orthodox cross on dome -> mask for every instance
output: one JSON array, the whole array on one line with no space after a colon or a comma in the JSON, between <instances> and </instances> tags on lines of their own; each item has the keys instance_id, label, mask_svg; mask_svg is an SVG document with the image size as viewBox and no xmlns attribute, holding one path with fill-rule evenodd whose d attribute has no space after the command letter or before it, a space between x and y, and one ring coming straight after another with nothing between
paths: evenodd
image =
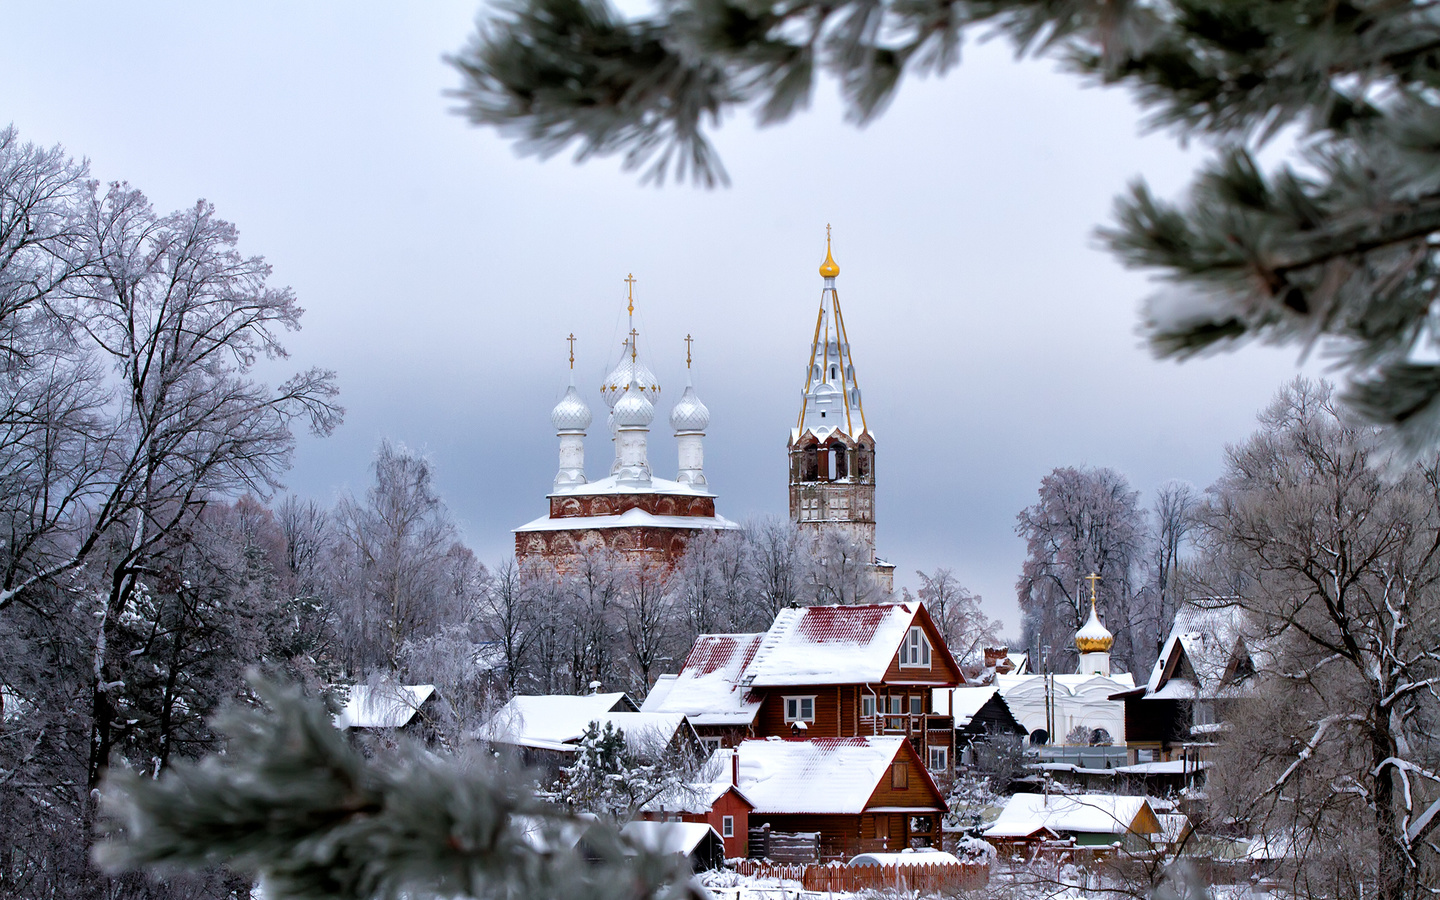
<instances>
[{"instance_id":1,"label":"orthodox cross on dome","mask_svg":"<svg viewBox=\"0 0 1440 900\"><path fill-rule=\"evenodd\" d=\"M687 370L691 368L691 351L692 337L688 332L684 339L687 346L687 355L686 360Z\"/></svg>"},{"instance_id":2,"label":"orthodox cross on dome","mask_svg":"<svg viewBox=\"0 0 1440 900\"><path fill-rule=\"evenodd\" d=\"M627 309L630 316L633 317L634 308L633 301L633 287L636 281L633 273L629 273L624 280L627 284L627 294L628 304Z\"/></svg>"},{"instance_id":3,"label":"orthodox cross on dome","mask_svg":"<svg viewBox=\"0 0 1440 900\"><path fill-rule=\"evenodd\" d=\"M1082 580L1090 581L1090 598L1092 602L1092 608L1096 603L1097 599L1096 586L1098 581L1103 579L1097 574L1093 572Z\"/></svg>"},{"instance_id":4,"label":"orthodox cross on dome","mask_svg":"<svg viewBox=\"0 0 1440 900\"><path fill-rule=\"evenodd\" d=\"M629 340L632 362L637 358L637 343L638 333L635 328L632 327L629 332Z\"/></svg>"},{"instance_id":5,"label":"orthodox cross on dome","mask_svg":"<svg viewBox=\"0 0 1440 900\"><path fill-rule=\"evenodd\" d=\"M567 340L569 344L569 365L571 370L573 371L574 365L574 345L576 338L572 331L568 337Z\"/></svg>"}]
</instances>

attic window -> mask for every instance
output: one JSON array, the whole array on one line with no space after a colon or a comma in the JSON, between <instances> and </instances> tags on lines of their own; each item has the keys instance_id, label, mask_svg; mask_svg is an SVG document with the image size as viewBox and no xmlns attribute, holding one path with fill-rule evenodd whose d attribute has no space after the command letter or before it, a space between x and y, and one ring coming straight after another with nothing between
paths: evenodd
<instances>
[{"instance_id":1,"label":"attic window","mask_svg":"<svg viewBox=\"0 0 1440 900\"><path fill-rule=\"evenodd\" d=\"M896 760L892 765L892 789L904 789L908 788L908 769L905 762Z\"/></svg>"},{"instance_id":2,"label":"attic window","mask_svg":"<svg viewBox=\"0 0 1440 900\"><path fill-rule=\"evenodd\" d=\"M799 722L810 723L814 721L814 696L806 696L802 697L784 697L786 723Z\"/></svg>"},{"instance_id":3,"label":"attic window","mask_svg":"<svg viewBox=\"0 0 1440 900\"><path fill-rule=\"evenodd\" d=\"M918 667L929 668L931 664L931 648L928 640L920 626L912 626L908 631L905 639L900 648L899 661L901 667Z\"/></svg>"}]
</instances>

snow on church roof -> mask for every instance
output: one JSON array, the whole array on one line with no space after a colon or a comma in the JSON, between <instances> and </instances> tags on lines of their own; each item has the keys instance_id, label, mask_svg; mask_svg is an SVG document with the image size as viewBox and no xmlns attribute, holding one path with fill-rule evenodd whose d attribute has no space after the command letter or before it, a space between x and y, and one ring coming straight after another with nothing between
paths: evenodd
<instances>
[{"instance_id":1,"label":"snow on church roof","mask_svg":"<svg viewBox=\"0 0 1440 900\"><path fill-rule=\"evenodd\" d=\"M890 767L906 738L899 735L843 738L818 738L804 741L770 740L746 740L739 745L739 787L760 813L857 814L863 812L882 778L889 778Z\"/></svg>"},{"instance_id":2,"label":"snow on church roof","mask_svg":"<svg viewBox=\"0 0 1440 900\"><path fill-rule=\"evenodd\" d=\"M749 689L740 683L763 638L764 634L706 634L697 638L678 675L661 677L642 706L644 712L684 713L694 725L744 725L752 722L759 707L759 700L749 698Z\"/></svg>"},{"instance_id":3,"label":"snow on church roof","mask_svg":"<svg viewBox=\"0 0 1440 900\"><path fill-rule=\"evenodd\" d=\"M782 610L765 636L746 674L749 683L758 686L812 685L881 682L920 608L919 603L853 606L818 606Z\"/></svg>"},{"instance_id":4,"label":"snow on church roof","mask_svg":"<svg viewBox=\"0 0 1440 900\"><path fill-rule=\"evenodd\" d=\"M712 493L684 483L656 477L652 477L650 482L647 486L638 487L632 483L620 483L617 475L609 475L596 481L560 487L548 496L578 496L624 494L661 494L697 497L715 497Z\"/></svg>"},{"instance_id":5,"label":"snow on church roof","mask_svg":"<svg viewBox=\"0 0 1440 900\"><path fill-rule=\"evenodd\" d=\"M731 530L739 527L736 523L721 516L669 516L655 515L638 508L632 508L619 515L559 517L543 516L512 530L518 532L605 529L639 527L653 527L679 529L712 529Z\"/></svg>"}]
</instances>

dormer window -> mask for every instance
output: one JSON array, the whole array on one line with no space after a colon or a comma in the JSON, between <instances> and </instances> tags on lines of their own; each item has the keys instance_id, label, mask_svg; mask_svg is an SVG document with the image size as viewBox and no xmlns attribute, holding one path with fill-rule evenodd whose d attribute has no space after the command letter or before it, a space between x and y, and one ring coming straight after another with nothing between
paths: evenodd
<instances>
[{"instance_id":1,"label":"dormer window","mask_svg":"<svg viewBox=\"0 0 1440 900\"><path fill-rule=\"evenodd\" d=\"M929 668L931 664L931 649L930 644L921 627L913 625L908 631L900 649L899 661L901 667L912 667Z\"/></svg>"}]
</instances>

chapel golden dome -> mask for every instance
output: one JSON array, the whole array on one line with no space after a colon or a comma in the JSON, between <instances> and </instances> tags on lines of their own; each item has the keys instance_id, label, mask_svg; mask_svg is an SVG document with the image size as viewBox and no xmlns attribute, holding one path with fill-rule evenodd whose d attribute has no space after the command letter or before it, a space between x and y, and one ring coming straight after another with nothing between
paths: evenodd
<instances>
[{"instance_id":1,"label":"chapel golden dome","mask_svg":"<svg viewBox=\"0 0 1440 900\"><path fill-rule=\"evenodd\" d=\"M840 270L837 263L834 261L831 250L830 226L827 224L827 248L826 257L819 269L819 273L822 277L831 278L838 276Z\"/></svg>"}]
</instances>

